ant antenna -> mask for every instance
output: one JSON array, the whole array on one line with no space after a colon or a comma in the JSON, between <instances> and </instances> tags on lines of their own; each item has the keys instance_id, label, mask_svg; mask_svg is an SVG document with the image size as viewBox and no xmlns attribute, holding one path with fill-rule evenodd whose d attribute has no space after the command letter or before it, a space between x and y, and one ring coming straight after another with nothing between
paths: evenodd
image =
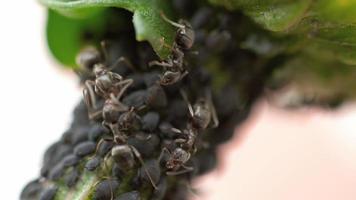
<instances>
[{"instance_id":1,"label":"ant antenna","mask_svg":"<svg viewBox=\"0 0 356 200\"><path fill-rule=\"evenodd\" d=\"M214 128L218 127L219 123L219 122L216 110L212 100L212 97L211 90L207 89L205 91L207 99L208 99L208 103L212 113L212 118L214 123L213 128Z\"/></svg>"},{"instance_id":2,"label":"ant antenna","mask_svg":"<svg viewBox=\"0 0 356 200\"><path fill-rule=\"evenodd\" d=\"M163 11L161 11L160 14L163 20L164 20L174 26L180 28L185 29L185 26L181 24L175 22L167 18L165 14L164 15Z\"/></svg>"},{"instance_id":3,"label":"ant antenna","mask_svg":"<svg viewBox=\"0 0 356 200\"><path fill-rule=\"evenodd\" d=\"M108 55L107 46L107 42L105 41L101 41L100 44L102 49L105 62L107 62L109 57Z\"/></svg>"},{"instance_id":4,"label":"ant antenna","mask_svg":"<svg viewBox=\"0 0 356 200\"><path fill-rule=\"evenodd\" d=\"M194 116L194 112L191 104L188 99L187 94L183 89L180 89L180 92L184 100L188 105L189 112L192 118Z\"/></svg>"},{"instance_id":5,"label":"ant antenna","mask_svg":"<svg viewBox=\"0 0 356 200\"><path fill-rule=\"evenodd\" d=\"M149 179L151 183L155 190L158 190L158 188L154 182L144 163L144 161L143 161L141 156L140 155L140 154L136 148L130 145L130 147L135 155L138 159L143 167L145 172Z\"/></svg>"}]
</instances>

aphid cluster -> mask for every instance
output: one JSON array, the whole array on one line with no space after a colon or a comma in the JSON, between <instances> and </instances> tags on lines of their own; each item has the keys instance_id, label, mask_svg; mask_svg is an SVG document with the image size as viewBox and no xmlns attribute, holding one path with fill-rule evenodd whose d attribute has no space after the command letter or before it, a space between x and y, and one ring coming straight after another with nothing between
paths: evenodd
<instances>
[{"instance_id":1,"label":"aphid cluster","mask_svg":"<svg viewBox=\"0 0 356 200\"><path fill-rule=\"evenodd\" d=\"M136 112L141 109L133 106L129 106L122 103L120 99L124 93L133 82L133 79L125 79L119 74L109 71L108 67L101 63L96 63L93 61L87 61L84 63L94 63L93 67L87 65L87 67L92 68L95 75L95 81L87 80L85 83L85 87L83 91L84 99L89 111L89 118L92 119L96 118L96 115L102 115L103 120L102 122L103 126L109 129L112 134L112 138L106 138L105 140L111 140L116 144L111 150L111 156L116 163L121 166L123 170L129 170L135 167L136 163L135 157L141 163L153 187L156 188L156 184L152 180L151 176L145 167L142 157L138 150L127 142L129 135L134 129L136 123L140 124L140 119ZM96 96L103 98L104 104L101 109L97 110L96 101ZM84 55L89 59L95 58L95 55L87 57L88 53L84 51L83 55ZM100 149L100 145L104 140L103 138L98 145ZM85 58L81 58L78 60L85 60ZM81 53L78 57L82 57ZM94 51L93 54L97 54Z\"/></svg>"},{"instance_id":2,"label":"aphid cluster","mask_svg":"<svg viewBox=\"0 0 356 200\"><path fill-rule=\"evenodd\" d=\"M84 99L74 111L74 120L70 128L59 141L52 145L45 154L40 178L30 183L21 196L21 200L52 200L70 190L75 190L85 182L84 174L97 177L88 194L95 200L133 199L168 200L186 199L190 180L196 176L204 173L213 168L216 163L216 146L230 137L237 120L245 119L247 111L235 113L236 103L240 100L230 81L212 93L212 74L207 70L210 57L219 61L222 68L234 67L233 79L241 79L245 87L255 86L255 76L249 81L248 73L237 73L240 69L230 63L237 61L241 52L238 48L229 49L230 54L226 54L227 47L231 48L232 41L227 43L230 32L225 30L226 25L224 15L214 15L210 7L198 10L194 15L178 15L190 20L191 24L182 20L177 23L171 21L162 14L162 19L178 28L172 46L162 43L172 51L167 60L157 61L157 57L149 44L135 41L133 29L126 32L107 32L105 38L109 42L99 51L95 48L89 48L82 51L78 58L78 64L87 71L79 73L84 87L83 91ZM187 56L193 45L200 53L193 56ZM152 68L147 69L147 63L163 67L162 71ZM195 9L192 2L188 1L189 8L184 10ZM216 57L219 53L227 55L222 58ZM127 22L131 22L131 15L128 15ZM257 72L258 69L246 68ZM252 67L252 63L245 62ZM187 0L174 0L182 2ZM219 123L219 127L213 130Z\"/></svg>"},{"instance_id":3,"label":"aphid cluster","mask_svg":"<svg viewBox=\"0 0 356 200\"><path fill-rule=\"evenodd\" d=\"M151 66L159 66L163 67L164 71L160 78L160 83L163 85L170 85L175 83L179 81L185 77L188 73L187 68L186 70L184 62L185 52L191 49L194 43L195 35L194 31L190 23L184 20L179 20L179 23L174 22L169 19L162 13L161 14L162 18L167 22L178 28L173 45L172 47L168 46L171 50L171 54L167 60L161 61L153 61L148 64ZM167 46L163 40L163 46Z\"/></svg>"}]
</instances>

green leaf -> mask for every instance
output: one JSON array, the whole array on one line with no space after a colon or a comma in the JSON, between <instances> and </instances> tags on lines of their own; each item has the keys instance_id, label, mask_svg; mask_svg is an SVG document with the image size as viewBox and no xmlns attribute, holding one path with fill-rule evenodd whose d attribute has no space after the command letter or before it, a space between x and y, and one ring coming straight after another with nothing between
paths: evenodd
<instances>
[{"instance_id":1,"label":"green leaf","mask_svg":"<svg viewBox=\"0 0 356 200\"><path fill-rule=\"evenodd\" d=\"M160 13L163 12L170 17L171 11L169 1L163 0L40 0L40 2L49 8L61 14L61 15L49 10L48 29L48 40L51 51L63 64L71 66L74 64L73 53L76 54L81 46L80 35L82 35L83 29L88 27L94 31L98 32L105 21L106 17L104 8L111 7L123 8L129 11L133 12L133 22L136 33L136 39L139 41L149 41L158 55L162 58L167 57L170 51L168 48L164 48L163 42L170 44L172 43L175 35L174 27L162 19Z\"/></svg>"},{"instance_id":2,"label":"green leaf","mask_svg":"<svg viewBox=\"0 0 356 200\"><path fill-rule=\"evenodd\" d=\"M64 16L63 16L52 10L48 10L47 33L47 43L51 52L54 56L59 61L66 66L74 68L76 67L75 58L77 54L85 43L83 36L83 30L89 30L93 33L100 34L100 30L103 29L104 22L106 18L105 12L98 12L90 17L82 19L70 19Z\"/></svg>"},{"instance_id":3,"label":"green leaf","mask_svg":"<svg viewBox=\"0 0 356 200\"><path fill-rule=\"evenodd\" d=\"M316 55L321 52L328 52L329 56L350 65L356 65L356 35L356 15L354 14L356 10L356 1L352 0L317 0L313 1L309 0L244 0L210 0L211 3L223 6L228 9L233 10L239 9L249 16L255 21L266 29L283 35L290 39L292 37L299 38L307 38L307 42L303 42L305 46L300 48L301 51L306 51L310 52L317 51ZM282 42L285 46L289 43ZM276 46L272 42L270 46ZM282 43L277 40L276 43Z\"/></svg>"},{"instance_id":4,"label":"green leaf","mask_svg":"<svg viewBox=\"0 0 356 200\"><path fill-rule=\"evenodd\" d=\"M258 23L262 25L267 29L274 31L286 31L294 25L301 20L311 3L311 0L299 0L297 1L285 0L230 0L211 0L209 1L215 4L224 6L228 9L233 10L239 9L243 10L246 14L254 19Z\"/></svg>"}]
</instances>

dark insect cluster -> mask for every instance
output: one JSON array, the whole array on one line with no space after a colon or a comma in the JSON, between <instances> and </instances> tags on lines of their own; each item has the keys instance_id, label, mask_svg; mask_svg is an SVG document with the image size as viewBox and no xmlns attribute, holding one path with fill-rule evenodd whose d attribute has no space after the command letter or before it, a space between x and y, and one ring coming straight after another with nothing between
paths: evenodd
<instances>
[{"instance_id":1,"label":"dark insect cluster","mask_svg":"<svg viewBox=\"0 0 356 200\"><path fill-rule=\"evenodd\" d=\"M89 185L82 194L90 197L95 200L113 200L124 199L147 200L180 200L187 199L191 188L190 183L193 178L214 168L217 158L216 152L218 145L228 140L232 135L235 126L247 117L251 105L261 92L267 76L272 70L269 66L275 66L275 60L271 63L263 63L268 67L263 67L257 56L250 52L240 48L239 42L247 36L240 31L250 27L235 19L245 19L243 15L209 7L202 7L195 2L184 0L173 0L178 16L187 20L172 21L162 14L163 19L177 28L175 39L172 45L162 42L163 47L171 49L171 53L167 59L160 61L148 43L136 41L134 30L131 24L131 15L122 10L110 9L114 16L111 21L128 22L125 26L108 25L100 48L94 47L83 49L78 56L77 61L81 68L78 74L83 84L83 99L75 109L72 124L59 140L48 148L44 155L40 177L27 185L21 195L20 200L52 200L67 195L77 195L77 189ZM159 66L164 70L146 67L154 65ZM191 52L194 46L197 54Z\"/></svg>"}]
</instances>

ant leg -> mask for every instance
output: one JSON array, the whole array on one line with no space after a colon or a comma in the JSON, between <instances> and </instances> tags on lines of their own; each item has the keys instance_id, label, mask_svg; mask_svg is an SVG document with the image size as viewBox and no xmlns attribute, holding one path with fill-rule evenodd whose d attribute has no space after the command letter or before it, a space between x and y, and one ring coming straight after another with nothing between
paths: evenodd
<instances>
[{"instance_id":1,"label":"ant leg","mask_svg":"<svg viewBox=\"0 0 356 200\"><path fill-rule=\"evenodd\" d=\"M207 89L206 93L208 94L206 95L208 100L209 106L210 111L211 109L212 115L213 124L212 128L215 128L219 126L219 122L216 110L212 100L212 96L211 91Z\"/></svg>"},{"instance_id":2,"label":"ant leg","mask_svg":"<svg viewBox=\"0 0 356 200\"><path fill-rule=\"evenodd\" d=\"M148 177L151 183L155 190L157 190L158 189L151 176L147 169L141 156L137 149L134 146L130 145L129 145L131 149L140 162L144 169L146 174Z\"/></svg>"},{"instance_id":3,"label":"ant leg","mask_svg":"<svg viewBox=\"0 0 356 200\"><path fill-rule=\"evenodd\" d=\"M126 136L122 134L118 128L118 126L114 124L108 124L109 127L113 135L114 141L115 143L120 144L126 143L127 139L127 137L124 137Z\"/></svg>"},{"instance_id":4,"label":"ant leg","mask_svg":"<svg viewBox=\"0 0 356 200\"><path fill-rule=\"evenodd\" d=\"M114 109L116 110L114 111L120 112L124 112L129 110L129 107L119 101L116 96L112 93L110 95L110 99L116 104Z\"/></svg>"},{"instance_id":5,"label":"ant leg","mask_svg":"<svg viewBox=\"0 0 356 200\"><path fill-rule=\"evenodd\" d=\"M108 57L109 57L107 49L108 49L107 44L107 42L105 41L101 41L100 44L103 52L104 60L106 63L108 61Z\"/></svg>"},{"instance_id":6,"label":"ant leg","mask_svg":"<svg viewBox=\"0 0 356 200\"><path fill-rule=\"evenodd\" d=\"M159 156L158 160L159 164L163 158L165 153L169 153L167 154L171 155L171 152L165 147L163 147Z\"/></svg>"},{"instance_id":7,"label":"ant leg","mask_svg":"<svg viewBox=\"0 0 356 200\"><path fill-rule=\"evenodd\" d=\"M175 22L167 18L165 14L164 15L163 11L161 11L160 14L163 20L164 20L174 26L178 28L186 29L185 28L185 26L181 24Z\"/></svg>"},{"instance_id":8,"label":"ant leg","mask_svg":"<svg viewBox=\"0 0 356 200\"><path fill-rule=\"evenodd\" d=\"M181 80L187 75L188 75L189 72L186 70L183 72L183 75L182 73L179 79L180 80Z\"/></svg>"},{"instance_id":9,"label":"ant leg","mask_svg":"<svg viewBox=\"0 0 356 200\"><path fill-rule=\"evenodd\" d=\"M165 67L169 68L173 67L173 63L171 62L161 61L163 62L155 61L151 61L148 63L149 67L156 66L160 66L164 68L167 68Z\"/></svg>"},{"instance_id":10,"label":"ant leg","mask_svg":"<svg viewBox=\"0 0 356 200\"><path fill-rule=\"evenodd\" d=\"M120 88L120 91L116 97L118 101L119 100L123 94L127 89L127 88L133 84L133 79L127 79L122 81L121 81L115 84L115 87L122 86L122 88Z\"/></svg>"},{"instance_id":11,"label":"ant leg","mask_svg":"<svg viewBox=\"0 0 356 200\"><path fill-rule=\"evenodd\" d=\"M96 187L102 180L114 180L109 177L102 177L100 180L96 181L92 187ZM111 183L109 183L110 190L111 196L110 200L113 200L114 198L114 194L113 189Z\"/></svg>"},{"instance_id":12,"label":"ant leg","mask_svg":"<svg viewBox=\"0 0 356 200\"><path fill-rule=\"evenodd\" d=\"M178 134L182 134L183 132L180 130L176 128L172 127L171 130L173 132Z\"/></svg>"},{"instance_id":13,"label":"ant leg","mask_svg":"<svg viewBox=\"0 0 356 200\"><path fill-rule=\"evenodd\" d=\"M109 69L113 69L117 67L118 64L122 62L128 66L132 71L136 72L137 70L134 66L130 60L125 57L122 56L118 58L113 65L109 67Z\"/></svg>"},{"instance_id":14,"label":"ant leg","mask_svg":"<svg viewBox=\"0 0 356 200\"><path fill-rule=\"evenodd\" d=\"M179 175L193 171L194 169L193 167L189 167L189 166L182 165L182 166L184 169L180 171L170 171L166 172L167 175L172 176Z\"/></svg>"},{"instance_id":15,"label":"ant leg","mask_svg":"<svg viewBox=\"0 0 356 200\"><path fill-rule=\"evenodd\" d=\"M97 109L96 105L96 101L95 94L93 87L95 86L95 82L91 80L86 80L88 81L85 81L84 89L83 90L83 94L85 103L89 109Z\"/></svg>"},{"instance_id":16,"label":"ant leg","mask_svg":"<svg viewBox=\"0 0 356 200\"><path fill-rule=\"evenodd\" d=\"M190 115L192 116L190 117L194 117L194 111L192 106L188 99L187 93L182 89L180 89L180 92L185 102L187 103Z\"/></svg>"},{"instance_id":17,"label":"ant leg","mask_svg":"<svg viewBox=\"0 0 356 200\"><path fill-rule=\"evenodd\" d=\"M89 119L92 120L98 119L102 114L102 111L101 110L97 111L89 110L88 113Z\"/></svg>"}]
</instances>

